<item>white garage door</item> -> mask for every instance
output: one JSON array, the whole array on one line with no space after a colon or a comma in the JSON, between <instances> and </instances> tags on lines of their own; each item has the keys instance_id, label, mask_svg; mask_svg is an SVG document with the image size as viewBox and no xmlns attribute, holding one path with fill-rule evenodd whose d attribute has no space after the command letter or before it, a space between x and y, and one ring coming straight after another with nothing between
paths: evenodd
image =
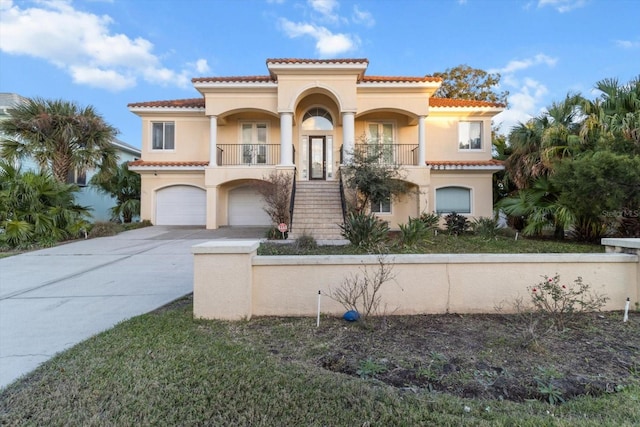
<instances>
[{"instance_id":1,"label":"white garage door","mask_svg":"<svg viewBox=\"0 0 640 427\"><path fill-rule=\"evenodd\" d=\"M206 191L199 188L190 186L179 185L165 188L158 191L156 198L156 225L206 225Z\"/></svg>"},{"instance_id":2,"label":"white garage door","mask_svg":"<svg viewBox=\"0 0 640 427\"><path fill-rule=\"evenodd\" d=\"M250 186L243 186L229 191L228 206L229 225L236 226L242 225L259 226L270 226L272 222L270 218L263 209L263 200L261 195L254 189Z\"/></svg>"}]
</instances>

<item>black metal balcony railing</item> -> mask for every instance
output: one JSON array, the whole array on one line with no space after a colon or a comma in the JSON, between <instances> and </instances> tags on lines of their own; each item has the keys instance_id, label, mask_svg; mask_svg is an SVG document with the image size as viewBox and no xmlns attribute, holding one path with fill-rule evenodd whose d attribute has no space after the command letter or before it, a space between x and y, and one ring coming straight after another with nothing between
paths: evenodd
<instances>
[{"instance_id":1,"label":"black metal balcony railing","mask_svg":"<svg viewBox=\"0 0 640 427\"><path fill-rule=\"evenodd\" d=\"M379 162L382 164L397 165L417 165L418 158L418 145L408 144L356 144L354 148L356 152L365 154L367 156L379 156ZM341 153L341 164L342 162L342 157L343 153Z\"/></svg>"},{"instance_id":2,"label":"black metal balcony railing","mask_svg":"<svg viewBox=\"0 0 640 427\"><path fill-rule=\"evenodd\" d=\"M280 161L280 144L217 144L217 162L219 166L232 165L277 165Z\"/></svg>"}]
</instances>

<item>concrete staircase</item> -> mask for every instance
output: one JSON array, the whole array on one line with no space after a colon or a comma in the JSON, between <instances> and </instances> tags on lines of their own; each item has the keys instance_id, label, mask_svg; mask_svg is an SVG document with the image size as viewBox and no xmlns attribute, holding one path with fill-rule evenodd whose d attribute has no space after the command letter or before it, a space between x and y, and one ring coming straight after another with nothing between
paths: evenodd
<instances>
[{"instance_id":1,"label":"concrete staircase","mask_svg":"<svg viewBox=\"0 0 640 427\"><path fill-rule=\"evenodd\" d=\"M304 234L311 235L318 241L333 240L343 240L339 226L343 221L339 185L339 181L298 181L296 185L292 228L288 239L296 239Z\"/></svg>"}]
</instances>

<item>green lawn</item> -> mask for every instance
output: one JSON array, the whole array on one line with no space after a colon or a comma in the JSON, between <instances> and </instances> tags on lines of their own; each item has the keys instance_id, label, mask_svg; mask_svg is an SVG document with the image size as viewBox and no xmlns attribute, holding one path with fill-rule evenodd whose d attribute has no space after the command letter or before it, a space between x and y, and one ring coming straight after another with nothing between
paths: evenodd
<instances>
[{"instance_id":1,"label":"green lawn","mask_svg":"<svg viewBox=\"0 0 640 427\"><path fill-rule=\"evenodd\" d=\"M623 426L640 425L640 385L632 385L617 393L607 394L597 398L582 397L557 407L536 400L518 403L505 401L464 399L438 393L404 391L373 380L366 380L324 370L315 365L289 362L285 358L272 356L263 346L235 337L233 332L251 322L193 321L191 299L184 299L171 307L129 320L57 356L0 394L0 425L150 425L295 426L476 426L480 425L529 426ZM308 342L299 345L313 345L313 336L308 336Z\"/></svg>"}]
</instances>

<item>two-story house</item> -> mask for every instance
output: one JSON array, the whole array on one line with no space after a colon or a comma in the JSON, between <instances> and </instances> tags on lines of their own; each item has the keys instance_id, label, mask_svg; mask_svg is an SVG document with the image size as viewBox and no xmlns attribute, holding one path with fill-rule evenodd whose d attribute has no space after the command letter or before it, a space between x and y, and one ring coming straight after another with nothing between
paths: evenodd
<instances>
[{"instance_id":1,"label":"two-story house","mask_svg":"<svg viewBox=\"0 0 640 427\"><path fill-rule=\"evenodd\" d=\"M339 192L340 167L351 160L351 153L374 144L385 149L382 161L402 165L405 181L413 191L396 200L382 201L369 208L388 221L392 229L423 212L456 212L472 217L492 216L492 174L502 168L501 163L492 159L491 118L503 110L503 105L489 102L432 98L442 81L434 77L367 76L368 59L267 59L268 75L196 78L191 81L201 98L131 103L128 108L142 119L142 159L129 164L142 178L141 218L151 220L154 224L201 225L213 229L223 226L272 225L262 208L263 200L252 184L267 177L274 170L288 171L296 176L292 232L294 236L306 232L321 238L338 238L339 232L336 223L342 222Z\"/></svg>"}]
</instances>

